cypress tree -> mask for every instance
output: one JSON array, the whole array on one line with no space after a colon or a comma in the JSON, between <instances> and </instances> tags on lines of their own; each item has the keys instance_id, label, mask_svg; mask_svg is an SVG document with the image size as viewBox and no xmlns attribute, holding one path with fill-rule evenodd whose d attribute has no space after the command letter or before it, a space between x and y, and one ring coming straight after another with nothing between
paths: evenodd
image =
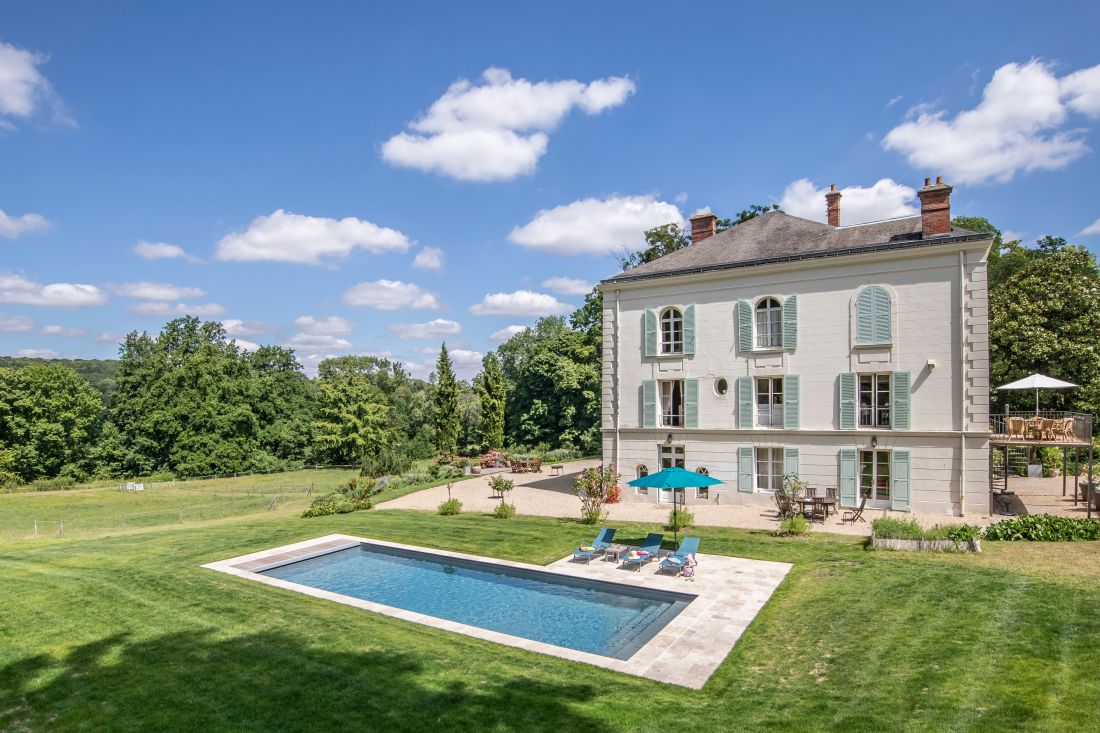
<instances>
[{"instance_id":1,"label":"cypress tree","mask_svg":"<svg viewBox=\"0 0 1100 733\"><path fill-rule=\"evenodd\" d=\"M483 369L476 385L481 407L481 415L479 429L483 451L502 449L504 440L505 386L500 362L494 352L489 352L483 359Z\"/></svg>"},{"instance_id":2,"label":"cypress tree","mask_svg":"<svg viewBox=\"0 0 1100 733\"><path fill-rule=\"evenodd\" d=\"M433 419L437 451L441 453L452 453L456 450L460 424L458 406L458 387L450 358L444 342L436 364L436 382L433 392Z\"/></svg>"}]
</instances>

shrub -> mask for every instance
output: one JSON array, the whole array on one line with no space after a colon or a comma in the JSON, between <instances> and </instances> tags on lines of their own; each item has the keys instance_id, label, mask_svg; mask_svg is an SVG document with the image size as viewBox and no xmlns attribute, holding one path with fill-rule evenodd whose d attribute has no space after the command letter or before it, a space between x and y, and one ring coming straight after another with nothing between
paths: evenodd
<instances>
[{"instance_id":1,"label":"shrub","mask_svg":"<svg viewBox=\"0 0 1100 733\"><path fill-rule=\"evenodd\" d=\"M1100 522L1081 517L1072 518L1043 514L1016 517L998 522L986 527L984 534L986 540L1018 541L1065 541L1100 540Z\"/></svg>"},{"instance_id":2,"label":"shrub","mask_svg":"<svg viewBox=\"0 0 1100 733\"><path fill-rule=\"evenodd\" d=\"M692 527L694 523L694 514L685 509L673 509L669 514L667 525L667 529L681 528L680 529Z\"/></svg>"},{"instance_id":3,"label":"shrub","mask_svg":"<svg viewBox=\"0 0 1100 733\"><path fill-rule=\"evenodd\" d=\"M428 483L432 482L433 477L430 473L422 472L408 472L401 474L400 479L401 485L412 485Z\"/></svg>"},{"instance_id":4,"label":"shrub","mask_svg":"<svg viewBox=\"0 0 1100 733\"><path fill-rule=\"evenodd\" d=\"M492 516L498 519L509 519L515 516L516 510L514 504L507 504L502 501L493 511Z\"/></svg>"},{"instance_id":5,"label":"shrub","mask_svg":"<svg viewBox=\"0 0 1100 733\"><path fill-rule=\"evenodd\" d=\"M792 497L798 497L805 494L807 486L806 482L800 479L799 475L794 473L789 473L784 475L783 480L784 491Z\"/></svg>"},{"instance_id":6,"label":"shrub","mask_svg":"<svg viewBox=\"0 0 1100 733\"><path fill-rule=\"evenodd\" d=\"M53 491L70 489L76 485L77 481L70 476L61 475L53 478L40 478L33 481L30 485L34 491Z\"/></svg>"},{"instance_id":7,"label":"shrub","mask_svg":"<svg viewBox=\"0 0 1100 733\"><path fill-rule=\"evenodd\" d=\"M608 489L606 500L605 504L613 504L618 503L621 499L621 486L617 484Z\"/></svg>"},{"instance_id":8,"label":"shrub","mask_svg":"<svg viewBox=\"0 0 1100 733\"><path fill-rule=\"evenodd\" d=\"M1059 475L1062 468L1063 458L1063 453L1061 449L1056 447L1043 447L1039 449L1039 460L1042 467L1042 472L1044 477L1053 477Z\"/></svg>"},{"instance_id":9,"label":"shrub","mask_svg":"<svg viewBox=\"0 0 1100 733\"><path fill-rule=\"evenodd\" d=\"M363 476L375 478L385 475L397 475L409 470L412 464L412 459L407 451L402 447L389 446L369 455L364 458L361 470Z\"/></svg>"},{"instance_id":10,"label":"shrub","mask_svg":"<svg viewBox=\"0 0 1100 733\"><path fill-rule=\"evenodd\" d=\"M438 514L446 516L451 516L460 514L462 509L462 504L458 499L452 498L445 501L438 506Z\"/></svg>"},{"instance_id":11,"label":"shrub","mask_svg":"<svg viewBox=\"0 0 1100 733\"><path fill-rule=\"evenodd\" d=\"M350 499L337 491L314 500L309 508L301 516L306 518L353 512L372 508L372 502L368 499Z\"/></svg>"},{"instance_id":12,"label":"shrub","mask_svg":"<svg viewBox=\"0 0 1100 733\"><path fill-rule=\"evenodd\" d=\"M488 484L491 490L502 497L508 492L514 489L514 482L501 474L495 474L490 477Z\"/></svg>"},{"instance_id":13,"label":"shrub","mask_svg":"<svg viewBox=\"0 0 1100 733\"><path fill-rule=\"evenodd\" d=\"M780 522L776 534L779 536L796 536L803 535L809 532L811 528L809 522L806 517L800 514L795 515L784 519Z\"/></svg>"},{"instance_id":14,"label":"shrub","mask_svg":"<svg viewBox=\"0 0 1100 733\"><path fill-rule=\"evenodd\" d=\"M439 464L432 466L430 472L432 480L441 480L461 477L464 473L462 469L455 465L449 464Z\"/></svg>"},{"instance_id":15,"label":"shrub","mask_svg":"<svg viewBox=\"0 0 1100 733\"><path fill-rule=\"evenodd\" d=\"M560 462L578 459L582 457L580 451L569 449L559 448L547 452L543 457L546 462Z\"/></svg>"},{"instance_id":16,"label":"shrub","mask_svg":"<svg viewBox=\"0 0 1100 733\"><path fill-rule=\"evenodd\" d=\"M586 524L595 524L600 522L605 514L603 509L613 489L617 489L619 476L611 466L602 469L598 468L589 468L582 472L576 479L574 483L574 492L581 501L581 510L582 522Z\"/></svg>"},{"instance_id":17,"label":"shrub","mask_svg":"<svg viewBox=\"0 0 1100 733\"><path fill-rule=\"evenodd\" d=\"M924 531L920 524L914 519L879 518L872 521L872 528L874 536L881 539L894 539L917 540L924 538Z\"/></svg>"}]
</instances>

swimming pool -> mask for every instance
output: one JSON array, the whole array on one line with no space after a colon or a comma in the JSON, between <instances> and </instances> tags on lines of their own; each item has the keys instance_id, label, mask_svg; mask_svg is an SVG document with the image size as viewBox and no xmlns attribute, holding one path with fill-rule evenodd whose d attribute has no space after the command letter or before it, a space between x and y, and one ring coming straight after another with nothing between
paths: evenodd
<instances>
[{"instance_id":1,"label":"swimming pool","mask_svg":"<svg viewBox=\"0 0 1100 733\"><path fill-rule=\"evenodd\" d=\"M662 590L630 587L606 582L493 564L394 547L362 543L352 547L255 571L268 577L549 644L622 660L629 658L686 607L695 596Z\"/></svg>"}]
</instances>

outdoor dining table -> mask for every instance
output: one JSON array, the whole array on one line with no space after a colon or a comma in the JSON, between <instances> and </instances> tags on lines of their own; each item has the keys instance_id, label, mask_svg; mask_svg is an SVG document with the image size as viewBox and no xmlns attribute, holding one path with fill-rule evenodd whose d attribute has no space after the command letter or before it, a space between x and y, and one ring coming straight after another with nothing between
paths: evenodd
<instances>
[{"instance_id":1,"label":"outdoor dining table","mask_svg":"<svg viewBox=\"0 0 1100 733\"><path fill-rule=\"evenodd\" d=\"M795 500L800 505L800 510L804 515L807 511L807 505L812 506L814 502L820 503L824 506L826 518L831 513L836 513L837 499L833 497L800 497Z\"/></svg>"}]
</instances>

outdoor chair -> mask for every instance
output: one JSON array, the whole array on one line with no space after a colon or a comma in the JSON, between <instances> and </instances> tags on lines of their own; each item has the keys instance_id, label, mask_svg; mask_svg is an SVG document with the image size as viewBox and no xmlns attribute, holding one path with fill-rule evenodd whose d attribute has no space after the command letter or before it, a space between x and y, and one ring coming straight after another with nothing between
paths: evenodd
<instances>
[{"instance_id":1,"label":"outdoor chair","mask_svg":"<svg viewBox=\"0 0 1100 733\"><path fill-rule=\"evenodd\" d=\"M825 490L825 494L826 498L837 499L837 489L834 487L827 487Z\"/></svg>"},{"instance_id":2,"label":"outdoor chair","mask_svg":"<svg viewBox=\"0 0 1100 733\"><path fill-rule=\"evenodd\" d=\"M1042 432L1041 433L1042 423L1042 419L1037 417L1027 418L1027 438L1034 440L1041 440Z\"/></svg>"},{"instance_id":3,"label":"outdoor chair","mask_svg":"<svg viewBox=\"0 0 1100 733\"><path fill-rule=\"evenodd\" d=\"M841 519L842 523L849 522L854 525L856 521L861 521L866 522L862 515L866 506L868 496L864 494L858 506L855 510L844 512Z\"/></svg>"},{"instance_id":4,"label":"outdoor chair","mask_svg":"<svg viewBox=\"0 0 1100 733\"><path fill-rule=\"evenodd\" d=\"M1026 436L1025 432L1027 423L1023 418L1017 417L1006 417L1009 440L1024 440Z\"/></svg>"},{"instance_id":5,"label":"outdoor chair","mask_svg":"<svg viewBox=\"0 0 1100 733\"><path fill-rule=\"evenodd\" d=\"M678 574L687 566L691 558L695 556L698 550L700 539L696 537L685 537L678 549L675 553L667 555L660 560L658 571L666 570L673 571Z\"/></svg>"},{"instance_id":6,"label":"outdoor chair","mask_svg":"<svg viewBox=\"0 0 1100 733\"><path fill-rule=\"evenodd\" d=\"M827 516L827 506L823 500L825 497L818 497L814 496L810 507L810 522L816 521L820 516L820 522L825 523Z\"/></svg>"},{"instance_id":7,"label":"outdoor chair","mask_svg":"<svg viewBox=\"0 0 1100 733\"><path fill-rule=\"evenodd\" d=\"M1072 417L1062 418L1062 426L1061 431L1063 440L1067 442L1077 442L1078 440L1075 434L1075 419Z\"/></svg>"},{"instance_id":8,"label":"outdoor chair","mask_svg":"<svg viewBox=\"0 0 1100 733\"><path fill-rule=\"evenodd\" d=\"M573 555L574 561L584 560L586 562L591 560L596 554L603 553L611 543L616 531L616 528L601 528L592 544L588 546L581 546L575 549Z\"/></svg>"},{"instance_id":9,"label":"outdoor chair","mask_svg":"<svg viewBox=\"0 0 1100 733\"><path fill-rule=\"evenodd\" d=\"M640 548L636 550L632 550L624 554L621 567L638 569L645 564L657 557L663 540L663 535L659 533L649 533Z\"/></svg>"}]
</instances>

